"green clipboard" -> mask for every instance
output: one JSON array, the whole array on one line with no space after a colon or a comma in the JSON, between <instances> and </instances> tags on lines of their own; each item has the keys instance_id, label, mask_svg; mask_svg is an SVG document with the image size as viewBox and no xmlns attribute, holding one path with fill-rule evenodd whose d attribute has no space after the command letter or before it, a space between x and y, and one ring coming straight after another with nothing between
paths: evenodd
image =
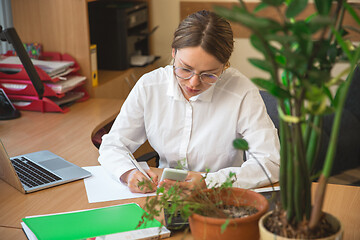
<instances>
[{"instance_id":1,"label":"green clipboard","mask_svg":"<svg viewBox=\"0 0 360 240\"><path fill-rule=\"evenodd\" d=\"M161 226L160 222L154 219L153 221L148 221L147 224L137 228L139 222L144 211L140 206L134 203L126 204L80 211L47 215L28 217L21 219L39 240L46 239L50 239L54 240L59 239L84 239L112 234L116 233L125 232L141 229Z\"/></svg>"}]
</instances>

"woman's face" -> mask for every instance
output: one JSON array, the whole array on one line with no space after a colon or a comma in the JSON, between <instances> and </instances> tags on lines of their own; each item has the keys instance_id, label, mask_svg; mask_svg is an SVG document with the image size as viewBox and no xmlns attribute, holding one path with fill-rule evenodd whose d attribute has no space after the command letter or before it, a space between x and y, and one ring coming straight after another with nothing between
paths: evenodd
<instances>
[{"instance_id":1,"label":"woman's face","mask_svg":"<svg viewBox=\"0 0 360 240\"><path fill-rule=\"evenodd\" d=\"M172 49L172 55L174 59L174 64L175 68L183 68L187 70L192 71L195 73L191 78L187 79L183 79L176 76L180 86L182 92L185 98L188 100L192 97L197 95L207 90L212 85L200 80L199 74L214 74L218 76L222 73L224 66L225 65L220 62L212 55L206 52L199 46L197 47L190 47L174 50L176 49Z\"/></svg>"}]
</instances>

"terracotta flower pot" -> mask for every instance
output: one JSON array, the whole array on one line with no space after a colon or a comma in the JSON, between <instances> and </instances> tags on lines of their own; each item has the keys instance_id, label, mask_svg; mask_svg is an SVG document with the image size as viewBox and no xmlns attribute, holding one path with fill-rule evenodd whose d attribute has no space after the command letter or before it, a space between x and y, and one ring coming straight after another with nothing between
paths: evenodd
<instances>
[{"instance_id":1,"label":"terracotta flower pot","mask_svg":"<svg viewBox=\"0 0 360 240\"><path fill-rule=\"evenodd\" d=\"M343 237L344 230L342 225L340 221L335 217L329 213L325 213L326 215L325 217L328 221L334 228L339 230L336 233L331 236L323 238L317 238L317 240L341 240ZM288 238L279 236L267 230L264 225L264 220L273 212L269 212L262 216L259 222L260 235L260 239L263 240L286 240L295 239L293 238ZM304 239L299 239L302 240L306 240Z\"/></svg>"},{"instance_id":2,"label":"terracotta flower pot","mask_svg":"<svg viewBox=\"0 0 360 240\"><path fill-rule=\"evenodd\" d=\"M202 216L198 214L194 214L189 218L189 222L192 235L195 240L231 239L247 239L245 240L259 239L259 233L258 222L261 216L265 214L269 206L267 199L260 194L250 190L238 188L231 188L232 194L223 194L221 198L225 205L242 206L253 206L257 208L258 212L247 217L230 219L229 223L223 233L221 233L221 227L226 221L226 219L209 217ZM212 191L210 188L204 191Z\"/></svg>"}]
</instances>

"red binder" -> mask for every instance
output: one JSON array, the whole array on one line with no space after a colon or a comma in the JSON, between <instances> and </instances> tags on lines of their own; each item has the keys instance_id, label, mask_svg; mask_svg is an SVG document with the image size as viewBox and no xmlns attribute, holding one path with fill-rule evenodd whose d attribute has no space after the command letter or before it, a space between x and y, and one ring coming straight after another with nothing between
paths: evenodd
<instances>
[{"instance_id":1,"label":"red binder","mask_svg":"<svg viewBox=\"0 0 360 240\"><path fill-rule=\"evenodd\" d=\"M62 100L66 98L67 93L57 93L49 86L45 82L54 83L60 81L60 77L55 77L51 78L45 71L38 67L34 66L40 78L44 83L44 97L41 99L38 98L37 93L30 80L25 68L20 64L0 64L0 88L4 89L4 90L15 106L19 110L25 110L45 112L60 112L64 113L69 111L67 104L59 105L54 102L59 102L55 99ZM66 61L71 61L75 63L71 68L71 74L75 74L80 68L77 62L68 54L62 54L55 52L43 52L39 60ZM68 92L71 93L82 92L83 96L79 99L75 101L78 102L88 100L89 96L82 86L76 85L74 89ZM8 51L4 56L12 56L14 55L12 51Z\"/></svg>"},{"instance_id":2,"label":"red binder","mask_svg":"<svg viewBox=\"0 0 360 240\"><path fill-rule=\"evenodd\" d=\"M36 90L35 89L30 80L25 80L5 79L0 79L0 87L4 90L7 95L19 95L36 96L37 94ZM44 84L44 92L43 96L55 96L59 98L63 97L66 94L58 94L53 91L47 84Z\"/></svg>"},{"instance_id":3,"label":"red binder","mask_svg":"<svg viewBox=\"0 0 360 240\"><path fill-rule=\"evenodd\" d=\"M33 96L13 95L8 95L8 96L12 101L16 109L21 110L39 111L42 112L60 112L64 113L69 111L69 108L65 107L61 107L56 104L51 100L46 97L44 97L40 100L37 96Z\"/></svg>"},{"instance_id":4,"label":"red binder","mask_svg":"<svg viewBox=\"0 0 360 240\"><path fill-rule=\"evenodd\" d=\"M69 111L69 109L66 104L60 106L57 104L52 100L47 97L43 97L42 99L39 99L38 96L13 95L12 95L8 95L8 96L12 101L16 109L21 110L37 111L44 112L60 112L65 113ZM89 96L85 90L81 87L74 89L74 92L81 92L84 94L83 97L75 101L76 102L81 102L86 100L90 97Z\"/></svg>"}]
</instances>

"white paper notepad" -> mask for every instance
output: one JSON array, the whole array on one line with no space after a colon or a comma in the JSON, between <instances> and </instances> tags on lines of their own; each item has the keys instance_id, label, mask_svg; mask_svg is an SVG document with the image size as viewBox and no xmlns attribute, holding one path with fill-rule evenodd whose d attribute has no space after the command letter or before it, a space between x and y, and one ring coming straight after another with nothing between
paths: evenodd
<instances>
[{"instance_id":1,"label":"white paper notepad","mask_svg":"<svg viewBox=\"0 0 360 240\"><path fill-rule=\"evenodd\" d=\"M152 196L156 193L145 194L137 193L132 193L127 186L112 178L110 174L101 166L90 166L88 167L82 167L86 170L92 173L92 176L85 179L84 178L84 182L89 203L109 201L115 200L137 198L141 197ZM139 164L146 164L146 166L142 165L143 169L147 169L148 167L146 162L142 162Z\"/></svg>"}]
</instances>

